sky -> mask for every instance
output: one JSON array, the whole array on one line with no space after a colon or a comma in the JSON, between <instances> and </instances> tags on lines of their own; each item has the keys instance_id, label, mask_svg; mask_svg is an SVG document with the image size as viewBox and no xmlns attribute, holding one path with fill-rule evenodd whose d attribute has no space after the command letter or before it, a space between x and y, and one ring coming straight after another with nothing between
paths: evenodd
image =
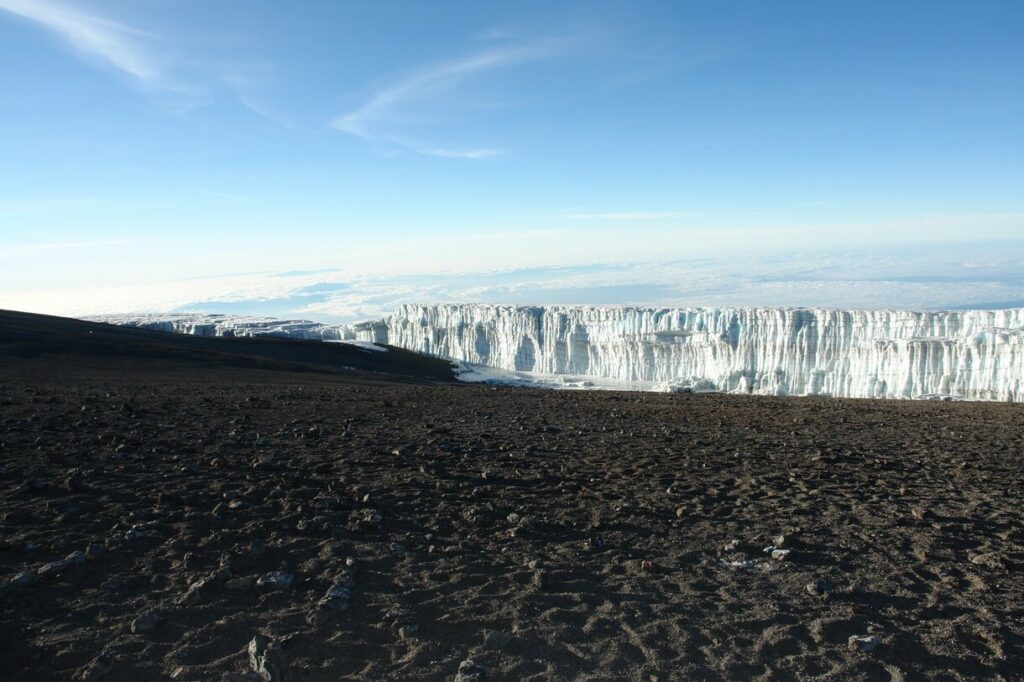
<instances>
[{"instance_id":1,"label":"sky","mask_svg":"<svg viewBox=\"0 0 1024 682\"><path fill-rule=\"evenodd\" d=\"M221 309L344 320L378 314L401 302L466 301L530 303L936 307L1024 305L1024 40L1024 2L999 2L414 2L126 0L0 0L0 307L73 315L142 311Z\"/></svg>"}]
</instances>

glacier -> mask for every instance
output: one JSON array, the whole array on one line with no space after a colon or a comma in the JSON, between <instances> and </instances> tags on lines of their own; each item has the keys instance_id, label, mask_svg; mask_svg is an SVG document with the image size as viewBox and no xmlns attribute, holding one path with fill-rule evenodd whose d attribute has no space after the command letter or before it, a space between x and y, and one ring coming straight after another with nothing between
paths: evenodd
<instances>
[{"instance_id":1,"label":"glacier","mask_svg":"<svg viewBox=\"0 0 1024 682\"><path fill-rule=\"evenodd\" d=\"M154 314L92 316L86 319L98 322L161 331L203 336L224 336L255 337L266 336L328 341L355 339L355 335L349 327L323 324L304 320L282 320L277 318L242 315L191 313L172 313L164 314Z\"/></svg>"},{"instance_id":2,"label":"glacier","mask_svg":"<svg viewBox=\"0 0 1024 682\"><path fill-rule=\"evenodd\" d=\"M351 325L326 325L308 321L214 315L112 316L96 320L191 334L251 336L267 335L326 340L357 340L394 346L465 363L532 375L592 378L669 391L714 391L771 395L826 395L838 397L921 398L1015 401L1024 400L1024 308L960 311L854 310L815 308L677 308L463 304L407 304L383 319Z\"/></svg>"}]
</instances>

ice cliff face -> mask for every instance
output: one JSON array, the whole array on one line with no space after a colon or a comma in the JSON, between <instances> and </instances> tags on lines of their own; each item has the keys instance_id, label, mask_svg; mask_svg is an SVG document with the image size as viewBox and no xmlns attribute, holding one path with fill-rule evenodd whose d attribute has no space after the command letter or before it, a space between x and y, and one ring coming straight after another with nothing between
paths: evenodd
<instances>
[{"instance_id":1,"label":"ice cliff face","mask_svg":"<svg viewBox=\"0 0 1024 682\"><path fill-rule=\"evenodd\" d=\"M466 362L519 371L590 376L655 384L671 390L716 390L781 395L825 394L834 396L907 398L937 396L1016 401L1024 399L1024 310L933 312L760 308L665 309L610 307L540 307L485 305L405 305L384 320L343 327L255 318L162 318L132 325L195 333L294 336L304 338L367 340Z\"/></svg>"},{"instance_id":2,"label":"ice cliff face","mask_svg":"<svg viewBox=\"0 0 1024 682\"><path fill-rule=\"evenodd\" d=\"M908 398L932 395L953 395L971 399L1024 400L1024 309L993 311L934 312L751 308L677 309L605 307L536 307L481 305L406 305L381 322L364 326L360 336L433 355L520 371L598 376L622 380L657 382L669 387L784 395L827 394L835 396Z\"/></svg>"}]
</instances>

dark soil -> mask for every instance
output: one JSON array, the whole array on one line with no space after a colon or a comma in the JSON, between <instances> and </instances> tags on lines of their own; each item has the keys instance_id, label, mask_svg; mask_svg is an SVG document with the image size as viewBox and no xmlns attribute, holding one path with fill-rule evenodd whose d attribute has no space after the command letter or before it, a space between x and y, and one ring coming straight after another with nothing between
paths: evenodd
<instances>
[{"instance_id":1,"label":"dark soil","mask_svg":"<svg viewBox=\"0 0 1024 682\"><path fill-rule=\"evenodd\" d=\"M529 680L852 679L1023 679L1024 668L1024 410L1020 405L550 391L452 384L447 365L394 349L387 354L319 343L191 338L14 314L0 314L0 677L13 680L343 680ZM254 671L247 648L257 635L255 662L263 677Z\"/></svg>"}]
</instances>

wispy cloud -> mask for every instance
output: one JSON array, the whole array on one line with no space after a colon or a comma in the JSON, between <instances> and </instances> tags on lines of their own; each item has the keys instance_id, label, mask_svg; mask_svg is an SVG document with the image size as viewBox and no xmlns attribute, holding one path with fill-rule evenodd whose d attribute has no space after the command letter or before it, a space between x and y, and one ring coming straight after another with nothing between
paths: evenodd
<instances>
[{"instance_id":1,"label":"wispy cloud","mask_svg":"<svg viewBox=\"0 0 1024 682\"><path fill-rule=\"evenodd\" d=\"M561 217L577 220L633 221L643 221L660 220L684 217L687 213L675 211L662 211L660 212L580 212L561 214Z\"/></svg>"},{"instance_id":2,"label":"wispy cloud","mask_svg":"<svg viewBox=\"0 0 1024 682\"><path fill-rule=\"evenodd\" d=\"M418 100L423 100L452 89L465 80L488 71L545 58L553 55L556 51L548 45L532 45L493 49L458 60L436 65L404 80L376 92L360 107L337 117L330 123L335 129L367 140L382 141L400 145L420 154L451 158L482 159L500 155L501 149L485 148L459 150L429 145L389 131L389 124L394 124L397 112L405 105Z\"/></svg>"},{"instance_id":3,"label":"wispy cloud","mask_svg":"<svg viewBox=\"0 0 1024 682\"><path fill-rule=\"evenodd\" d=\"M225 199L230 201L239 202L246 201L245 197L233 193L215 190L201 189L196 191L201 195L218 199Z\"/></svg>"},{"instance_id":4,"label":"wispy cloud","mask_svg":"<svg viewBox=\"0 0 1024 682\"><path fill-rule=\"evenodd\" d=\"M22 257L30 257L49 252L74 250L81 251L92 249L114 247L140 243L146 240L135 238L125 238L96 241L74 242L47 242L19 245L0 249L0 259L6 259Z\"/></svg>"},{"instance_id":5,"label":"wispy cloud","mask_svg":"<svg viewBox=\"0 0 1024 682\"><path fill-rule=\"evenodd\" d=\"M84 56L101 61L143 84L152 86L161 85L162 70L144 43L154 37L144 31L97 16L84 13L66 5L45 0L0 0L0 9L40 25L59 36Z\"/></svg>"},{"instance_id":6,"label":"wispy cloud","mask_svg":"<svg viewBox=\"0 0 1024 682\"><path fill-rule=\"evenodd\" d=\"M502 150L498 149L485 148L462 150L455 150L440 148L417 148L415 151L422 154L446 158L454 158L473 159L477 160L491 158L503 154Z\"/></svg>"},{"instance_id":7,"label":"wispy cloud","mask_svg":"<svg viewBox=\"0 0 1024 682\"><path fill-rule=\"evenodd\" d=\"M0 19L7 13L40 27L55 36L83 60L109 69L126 77L175 111L182 112L214 102L217 92L226 90L251 112L284 127L293 128L292 124L270 106L261 102L255 94L267 80L267 69L246 61L229 63L200 56L202 50L193 45L177 45L173 36L159 35L148 30L82 9L60 0L0 0Z\"/></svg>"},{"instance_id":8,"label":"wispy cloud","mask_svg":"<svg viewBox=\"0 0 1024 682\"><path fill-rule=\"evenodd\" d=\"M238 102L248 110L266 120L288 130L293 130L297 129L297 125L285 115L272 106L260 101L240 88L235 89Z\"/></svg>"},{"instance_id":9,"label":"wispy cloud","mask_svg":"<svg viewBox=\"0 0 1024 682\"><path fill-rule=\"evenodd\" d=\"M413 151L418 154L443 158L467 159L480 160L496 157L504 153L500 148L486 148L452 149L443 147L429 146L417 140L402 136L392 135L387 137L387 141L397 144Z\"/></svg>"}]
</instances>

